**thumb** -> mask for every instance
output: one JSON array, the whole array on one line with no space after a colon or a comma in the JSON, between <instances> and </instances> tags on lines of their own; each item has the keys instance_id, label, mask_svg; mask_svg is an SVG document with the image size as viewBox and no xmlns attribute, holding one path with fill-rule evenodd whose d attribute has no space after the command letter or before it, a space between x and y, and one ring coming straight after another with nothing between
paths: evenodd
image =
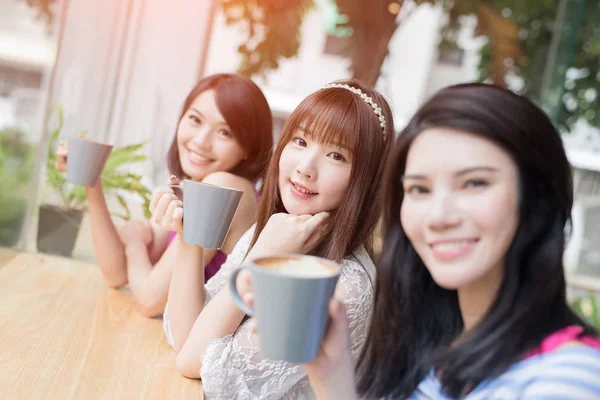
<instances>
[{"instance_id":1,"label":"thumb","mask_svg":"<svg viewBox=\"0 0 600 400\"><path fill-rule=\"evenodd\" d=\"M345 306L338 299L332 299L329 303L328 312L329 310L330 319L328 327L323 340L322 346L326 348L330 346L341 345L346 345L349 341L348 318L347 318Z\"/></svg>"},{"instance_id":2,"label":"thumb","mask_svg":"<svg viewBox=\"0 0 600 400\"><path fill-rule=\"evenodd\" d=\"M176 232L181 233L183 232L183 209L182 207L178 207L174 210L173 215L173 226Z\"/></svg>"},{"instance_id":3,"label":"thumb","mask_svg":"<svg viewBox=\"0 0 600 400\"><path fill-rule=\"evenodd\" d=\"M175 175L171 175L168 180L168 186L175 185L180 185L180 181ZM174 194L179 198L179 200L183 201L183 193L180 187L171 187L171 190L172 188Z\"/></svg>"},{"instance_id":4,"label":"thumb","mask_svg":"<svg viewBox=\"0 0 600 400\"><path fill-rule=\"evenodd\" d=\"M329 304L329 313L332 321L332 325L330 331L336 331L332 333L337 336L344 333L348 333L348 319L345 305L337 299L332 299Z\"/></svg>"},{"instance_id":5,"label":"thumb","mask_svg":"<svg viewBox=\"0 0 600 400\"><path fill-rule=\"evenodd\" d=\"M180 182L180 180L175 175L171 175L168 180L168 184L170 185L175 184L179 184Z\"/></svg>"}]
</instances>

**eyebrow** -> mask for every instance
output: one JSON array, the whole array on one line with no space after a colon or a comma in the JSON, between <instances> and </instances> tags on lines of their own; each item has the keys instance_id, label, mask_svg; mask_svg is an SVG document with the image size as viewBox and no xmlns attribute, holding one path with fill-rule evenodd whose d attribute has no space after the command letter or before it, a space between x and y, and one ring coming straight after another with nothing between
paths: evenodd
<instances>
[{"instance_id":1,"label":"eyebrow","mask_svg":"<svg viewBox=\"0 0 600 400\"><path fill-rule=\"evenodd\" d=\"M337 142L333 142L328 145L330 145L343 151L345 151L351 154L354 154L354 151L348 147L341 144L341 143ZM312 132L306 128L302 126L299 125L296 129L297 131L302 133L303 134L307 137L312 138L313 136Z\"/></svg>"},{"instance_id":2,"label":"eyebrow","mask_svg":"<svg viewBox=\"0 0 600 400\"><path fill-rule=\"evenodd\" d=\"M454 176L458 177L474 172L497 172L498 170L497 168L486 166L474 166L476 167L471 167L460 170L455 173ZM403 175L401 179L402 181L407 180L423 180L427 179L426 175L418 174L409 174L407 175Z\"/></svg>"}]
</instances>

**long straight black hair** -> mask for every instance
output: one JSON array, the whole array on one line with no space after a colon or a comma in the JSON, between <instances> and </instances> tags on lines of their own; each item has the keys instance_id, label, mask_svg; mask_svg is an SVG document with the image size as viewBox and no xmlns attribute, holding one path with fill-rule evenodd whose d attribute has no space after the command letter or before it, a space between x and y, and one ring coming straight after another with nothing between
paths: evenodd
<instances>
[{"instance_id":1,"label":"long straight black hair","mask_svg":"<svg viewBox=\"0 0 600 400\"><path fill-rule=\"evenodd\" d=\"M562 259L573 200L571 169L559 135L546 115L528 99L498 87L481 84L462 84L443 89L424 104L397 138L389 158L384 183L384 246L377 276L374 312L369 335L357 367L359 393L366 398L404 398L410 396L430 370L434 369L446 394L454 398L464 396L484 380L499 375L554 331L572 324L584 326L584 334L598 335L593 328L585 324L567 305L564 272ZM518 167L520 180L519 219L518 229L506 255L505 273L497 298L481 322L454 343L464 329L456 291L441 288L434 281L404 232L399 219L403 195L401 179L404 173L407 155L412 142L423 131L434 127L449 128L476 134L497 144L510 154Z\"/></svg>"}]
</instances>

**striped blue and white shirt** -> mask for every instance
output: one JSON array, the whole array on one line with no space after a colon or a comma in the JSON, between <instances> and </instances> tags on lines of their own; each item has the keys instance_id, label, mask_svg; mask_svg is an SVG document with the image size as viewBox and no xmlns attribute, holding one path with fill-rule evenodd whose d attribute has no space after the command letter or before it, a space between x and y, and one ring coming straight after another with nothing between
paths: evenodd
<instances>
[{"instance_id":1,"label":"striped blue and white shirt","mask_svg":"<svg viewBox=\"0 0 600 400\"><path fill-rule=\"evenodd\" d=\"M514 364L505 372L496 378L484 381L463 399L466 400L600 400L600 350L584 345L563 346L551 352L535 355ZM431 372L419 385L409 400L445 400L450 399L442 393L440 383Z\"/></svg>"}]
</instances>

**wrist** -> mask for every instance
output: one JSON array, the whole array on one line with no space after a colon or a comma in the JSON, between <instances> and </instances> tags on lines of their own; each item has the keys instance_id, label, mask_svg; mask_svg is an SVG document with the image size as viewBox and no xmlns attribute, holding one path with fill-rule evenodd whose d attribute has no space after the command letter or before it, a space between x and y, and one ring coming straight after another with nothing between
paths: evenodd
<instances>
[{"instance_id":1,"label":"wrist","mask_svg":"<svg viewBox=\"0 0 600 400\"><path fill-rule=\"evenodd\" d=\"M88 202L92 201L92 202L98 199L104 200L104 195L102 190L102 186L100 182L99 182L93 187L85 187L85 191Z\"/></svg>"},{"instance_id":2,"label":"wrist","mask_svg":"<svg viewBox=\"0 0 600 400\"><path fill-rule=\"evenodd\" d=\"M177 234L174 239L172 244L176 245L180 253L185 254L195 254L200 255L201 251L203 250L200 246L196 245L191 245L185 242L183 237L183 233L181 233L177 232Z\"/></svg>"},{"instance_id":3,"label":"wrist","mask_svg":"<svg viewBox=\"0 0 600 400\"><path fill-rule=\"evenodd\" d=\"M124 244L125 248L125 254L128 256L134 253L136 254L141 251L147 252L147 248L145 244L141 241L132 241L134 242Z\"/></svg>"}]
</instances>

